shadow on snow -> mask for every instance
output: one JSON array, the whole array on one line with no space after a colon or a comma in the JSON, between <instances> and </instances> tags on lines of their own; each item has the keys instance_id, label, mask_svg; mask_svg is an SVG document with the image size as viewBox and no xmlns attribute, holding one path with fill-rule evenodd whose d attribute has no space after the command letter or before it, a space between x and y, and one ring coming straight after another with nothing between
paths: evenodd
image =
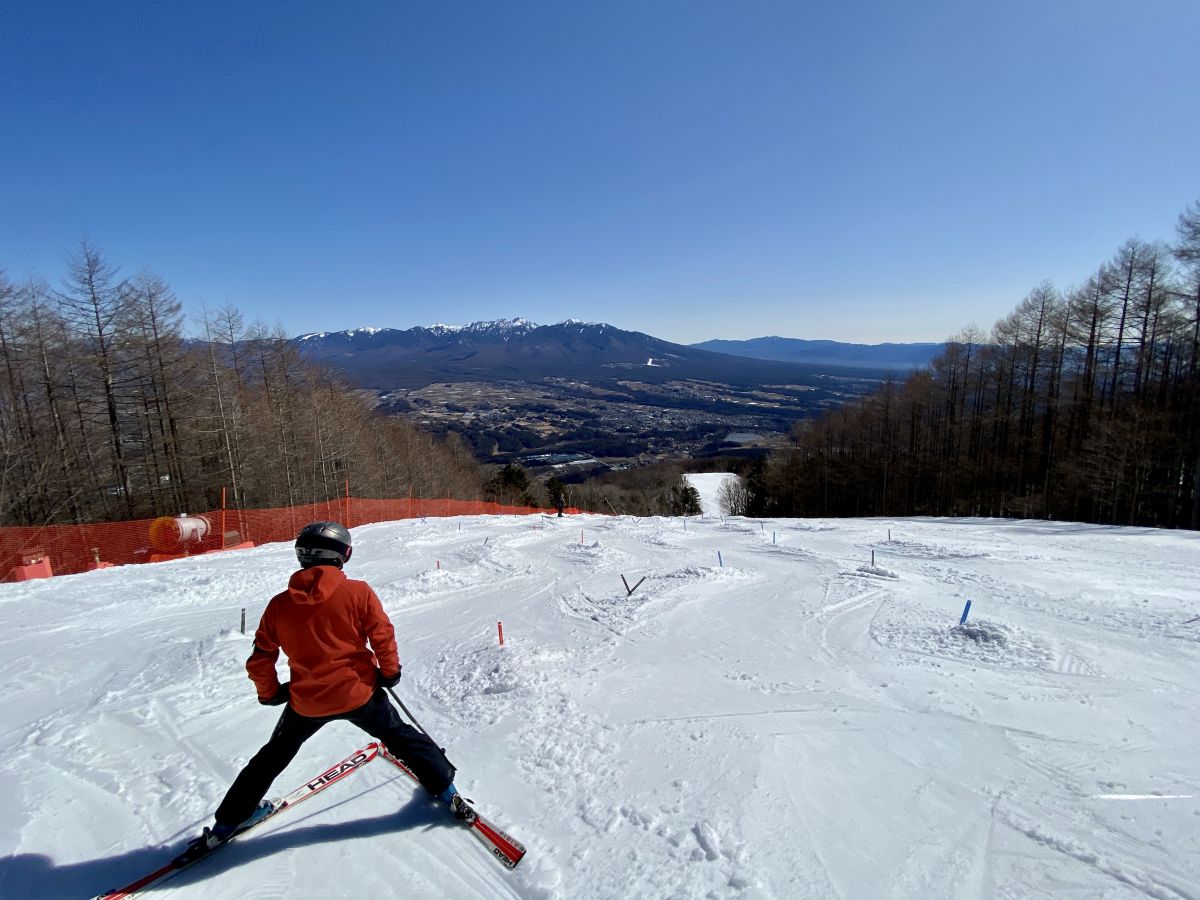
<instances>
[{"instance_id":1,"label":"shadow on snow","mask_svg":"<svg viewBox=\"0 0 1200 900\"><path fill-rule=\"evenodd\" d=\"M234 867L254 862L280 852L339 841L390 835L413 829L453 826L438 803L419 791L398 811L381 816L295 828L295 821L279 820L284 829L263 834L251 834L230 844L215 855L221 862L214 864L206 857L158 885L147 886L138 894L149 893L159 887L173 889L197 883ZM187 846L185 842L173 847L162 846L139 849L116 856L60 865L42 854L18 854L0 859L0 895L9 900L47 900L66 897L90 897L119 888L162 866ZM355 798L349 798L325 809L335 808Z\"/></svg>"}]
</instances>

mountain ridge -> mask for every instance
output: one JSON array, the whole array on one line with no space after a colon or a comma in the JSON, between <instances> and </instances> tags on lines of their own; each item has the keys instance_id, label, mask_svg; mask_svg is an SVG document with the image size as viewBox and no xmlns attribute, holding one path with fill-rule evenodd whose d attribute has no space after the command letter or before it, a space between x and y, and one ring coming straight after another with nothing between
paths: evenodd
<instances>
[{"instance_id":1,"label":"mountain ridge","mask_svg":"<svg viewBox=\"0 0 1200 900\"><path fill-rule=\"evenodd\" d=\"M701 349L758 359L811 364L910 370L925 367L947 346L940 342L890 342L871 344L792 338L772 335L743 340L714 339L689 345Z\"/></svg>"},{"instance_id":2,"label":"mountain ridge","mask_svg":"<svg viewBox=\"0 0 1200 900\"><path fill-rule=\"evenodd\" d=\"M927 364L945 345L892 343L876 345L798 339L773 336L742 341L715 340L689 345L673 343L644 333L617 328L610 324L569 319L547 326L519 317L454 325L441 323L404 329L365 327L302 334L292 339L306 357L332 365L366 388L384 389L453 380L514 380L581 377L595 379L631 378L656 383L679 378L706 379L732 384L797 383L815 385L823 376L881 374L889 370L918 368Z\"/></svg>"},{"instance_id":3,"label":"mountain ridge","mask_svg":"<svg viewBox=\"0 0 1200 900\"><path fill-rule=\"evenodd\" d=\"M720 452L730 434L751 434L760 448L783 439L798 420L871 393L888 376L886 369L759 359L681 345L606 324L571 319L545 327L520 318L458 326L441 324L400 329L358 328L337 332L313 332L291 340L305 359L332 368L355 387L374 393L380 414L402 414L436 433L454 432L464 437L478 459L495 463L559 453L628 464L649 459L679 458Z\"/></svg>"},{"instance_id":4,"label":"mountain ridge","mask_svg":"<svg viewBox=\"0 0 1200 900\"><path fill-rule=\"evenodd\" d=\"M594 380L633 380L658 384L677 379L697 379L739 385L774 383L825 385L829 375L862 375L864 366L844 367L761 359L672 343L645 333L621 329L609 324L570 319L548 326L519 318L476 322L463 326L436 325L407 328L358 328L335 332L313 332L291 339L307 358L333 366L363 388L382 390L452 381L538 380L548 378L578 378Z\"/></svg>"}]
</instances>

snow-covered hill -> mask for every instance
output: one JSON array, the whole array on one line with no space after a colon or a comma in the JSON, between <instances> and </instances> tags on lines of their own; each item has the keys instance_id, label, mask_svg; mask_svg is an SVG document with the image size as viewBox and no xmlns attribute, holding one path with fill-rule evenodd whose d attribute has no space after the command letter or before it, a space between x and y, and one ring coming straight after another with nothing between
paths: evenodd
<instances>
[{"instance_id":1,"label":"snow-covered hill","mask_svg":"<svg viewBox=\"0 0 1200 900\"><path fill-rule=\"evenodd\" d=\"M519 869L506 873L391 767L373 764L152 893L160 897L753 898L1197 897L1200 893L1200 699L1194 686L1200 666L1198 567L1200 534L1050 523L983 520L792 520L473 517L379 524L358 528L350 575L371 581L396 624L404 667L400 696L459 766L459 787L530 849ZM279 711L259 706L242 668L252 640L237 629L245 606L251 631L266 601L295 568L288 544L0 587L0 758L6 786L0 812L0 897L86 897L153 869L205 823L237 770L268 736ZM275 787L293 789L367 741L352 726L335 722L310 741ZM967 599L974 601L967 628L955 628Z\"/></svg>"},{"instance_id":2,"label":"snow-covered hill","mask_svg":"<svg viewBox=\"0 0 1200 900\"><path fill-rule=\"evenodd\" d=\"M715 473L687 473L684 477L699 495L702 514L706 516L723 516L725 511L721 501L721 491L724 484L729 478L737 478L732 473L719 472Z\"/></svg>"}]
</instances>

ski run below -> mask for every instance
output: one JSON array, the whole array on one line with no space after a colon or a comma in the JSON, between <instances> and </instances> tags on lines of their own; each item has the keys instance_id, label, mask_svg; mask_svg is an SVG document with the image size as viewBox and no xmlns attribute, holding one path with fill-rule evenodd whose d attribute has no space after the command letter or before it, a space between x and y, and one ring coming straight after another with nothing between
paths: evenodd
<instances>
[{"instance_id":1,"label":"ski run below","mask_svg":"<svg viewBox=\"0 0 1200 900\"><path fill-rule=\"evenodd\" d=\"M1063 523L975 519L846 519L639 518L587 516L421 518L358 527L348 575L371 583L395 624L404 670L397 694L458 765L458 786L488 818L529 847L519 868L506 872L398 769L377 761L151 892L159 898L861 898L1200 898L1200 621L1200 534ZM238 770L268 737L280 710L259 705L243 669L259 614L296 567L290 543L0 586L0 761L6 786L0 812L0 895L6 899L90 897L158 867L204 826ZM370 740L348 724L334 722L313 737L271 790L286 793Z\"/></svg>"}]
</instances>

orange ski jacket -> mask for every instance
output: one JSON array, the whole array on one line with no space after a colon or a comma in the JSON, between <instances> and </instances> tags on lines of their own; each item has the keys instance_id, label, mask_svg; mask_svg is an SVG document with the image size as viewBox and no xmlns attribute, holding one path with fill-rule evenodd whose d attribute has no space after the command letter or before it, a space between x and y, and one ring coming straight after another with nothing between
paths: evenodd
<instances>
[{"instance_id":1,"label":"orange ski jacket","mask_svg":"<svg viewBox=\"0 0 1200 900\"><path fill-rule=\"evenodd\" d=\"M369 701L376 687L376 667L389 676L399 671L400 665L393 627L374 590L364 581L348 579L339 567L319 565L293 573L287 589L270 599L255 636L255 647L245 666L262 702L271 699L281 687L275 667L281 648L288 658L290 673L290 704L297 713L310 717L330 716L350 711Z\"/></svg>"}]
</instances>

